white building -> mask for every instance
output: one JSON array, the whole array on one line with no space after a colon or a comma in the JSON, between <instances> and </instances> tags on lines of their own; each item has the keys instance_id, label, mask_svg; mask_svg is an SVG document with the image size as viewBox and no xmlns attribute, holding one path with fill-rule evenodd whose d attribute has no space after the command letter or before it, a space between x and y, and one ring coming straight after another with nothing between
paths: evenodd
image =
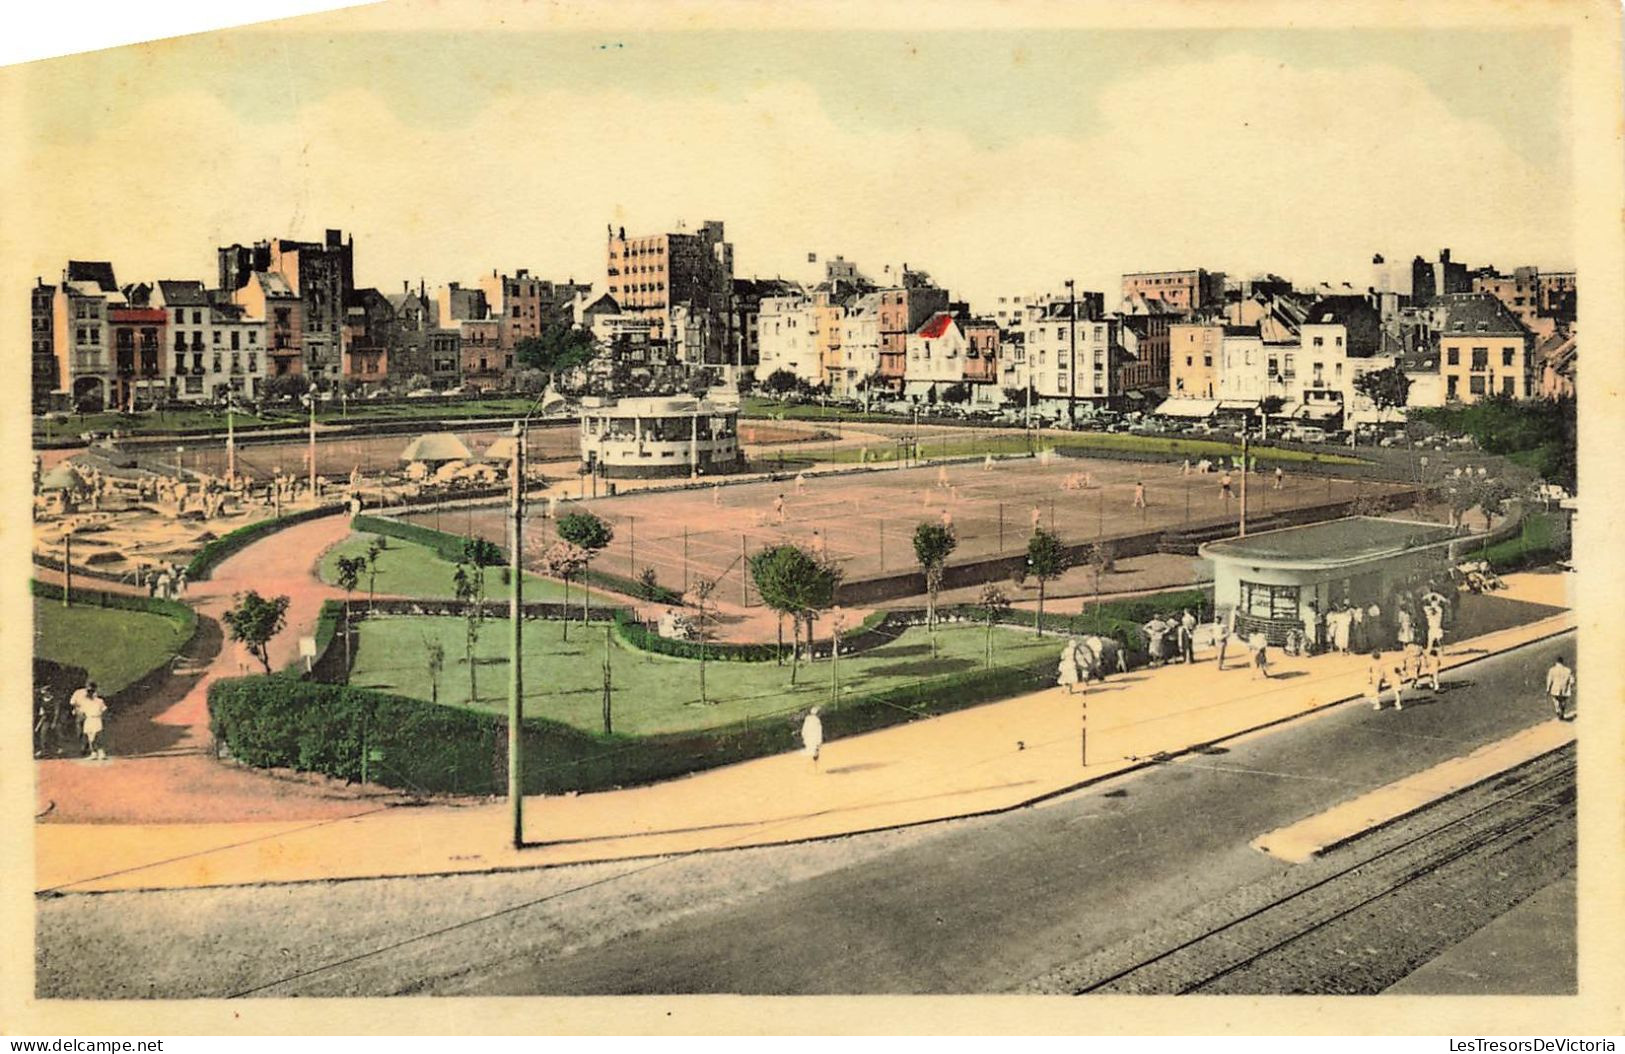
<instances>
[{"instance_id":1,"label":"white building","mask_svg":"<svg viewBox=\"0 0 1625 1054\"><path fill-rule=\"evenodd\" d=\"M841 322L840 369L831 373L833 395L849 398L856 397L858 384L879 371L881 342L880 309L882 293L860 295L851 301Z\"/></svg>"},{"instance_id":2,"label":"white building","mask_svg":"<svg viewBox=\"0 0 1625 1054\"><path fill-rule=\"evenodd\" d=\"M1119 320L1092 312L1087 298L1076 301L1077 320L1072 319L1073 304L1062 298L1028 306L1022 341L1022 360L1017 371L1016 387L1031 386L1037 400L1066 402L1076 399L1102 403L1113 394L1112 350L1119 345Z\"/></svg>"},{"instance_id":3,"label":"white building","mask_svg":"<svg viewBox=\"0 0 1625 1054\"><path fill-rule=\"evenodd\" d=\"M738 406L683 396L670 398L584 399L581 410L580 450L584 468L609 478L636 478L715 475L741 471L745 465L738 437Z\"/></svg>"},{"instance_id":4,"label":"white building","mask_svg":"<svg viewBox=\"0 0 1625 1054\"><path fill-rule=\"evenodd\" d=\"M937 312L929 318L914 332L905 336L905 398L926 401L933 390L939 397L942 389L964 380L968 344L964 331L949 312Z\"/></svg>"},{"instance_id":5,"label":"white building","mask_svg":"<svg viewBox=\"0 0 1625 1054\"><path fill-rule=\"evenodd\" d=\"M803 295L764 298L761 302L758 325L759 360L755 375L758 385L781 369L810 385L820 385L823 380L823 351L820 341L819 311L813 298Z\"/></svg>"}]
</instances>

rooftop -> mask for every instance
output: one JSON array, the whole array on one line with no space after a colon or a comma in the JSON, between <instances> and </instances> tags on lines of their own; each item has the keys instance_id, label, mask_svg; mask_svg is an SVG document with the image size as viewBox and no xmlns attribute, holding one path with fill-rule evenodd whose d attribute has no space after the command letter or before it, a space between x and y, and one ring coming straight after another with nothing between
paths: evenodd
<instances>
[{"instance_id":1,"label":"rooftop","mask_svg":"<svg viewBox=\"0 0 1625 1054\"><path fill-rule=\"evenodd\" d=\"M1443 309L1443 318L1438 330L1441 336L1482 334L1504 336L1524 336L1528 332L1497 297L1486 293L1450 294L1438 297L1435 302Z\"/></svg>"},{"instance_id":2,"label":"rooftop","mask_svg":"<svg viewBox=\"0 0 1625 1054\"><path fill-rule=\"evenodd\" d=\"M210 306L210 302L202 282L194 280L159 280L158 285L166 305L173 307L203 307Z\"/></svg>"},{"instance_id":3,"label":"rooftop","mask_svg":"<svg viewBox=\"0 0 1625 1054\"><path fill-rule=\"evenodd\" d=\"M1350 517L1323 523L1282 529L1209 543L1200 547L1202 555L1212 558L1307 566L1334 566L1377 561L1415 548L1443 543L1460 536L1452 528L1437 524L1369 517Z\"/></svg>"}]
</instances>

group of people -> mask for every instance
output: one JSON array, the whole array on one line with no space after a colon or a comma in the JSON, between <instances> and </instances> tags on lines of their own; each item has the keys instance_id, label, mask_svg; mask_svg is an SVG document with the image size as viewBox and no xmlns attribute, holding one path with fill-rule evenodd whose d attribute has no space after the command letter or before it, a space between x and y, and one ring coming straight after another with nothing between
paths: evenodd
<instances>
[{"instance_id":1,"label":"group of people","mask_svg":"<svg viewBox=\"0 0 1625 1054\"><path fill-rule=\"evenodd\" d=\"M1195 632L1199 622L1187 608L1177 618L1171 615L1157 614L1142 627L1152 667L1159 667L1175 659L1189 664L1195 662L1194 649Z\"/></svg>"},{"instance_id":2,"label":"group of people","mask_svg":"<svg viewBox=\"0 0 1625 1054\"><path fill-rule=\"evenodd\" d=\"M178 598L184 594L187 582L187 572L185 567L171 563L166 565L141 567L137 572L137 586L146 588L148 596L166 600Z\"/></svg>"},{"instance_id":3,"label":"group of people","mask_svg":"<svg viewBox=\"0 0 1625 1054\"><path fill-rule=\"evenodd\" d=\"M1364 605L1345 600L1334 602L1325 612L1310 620L1308 646L1311 651L1329 650L1345 654L1364 654L1381 648L1389 639L1402 650L1415 643L1424 650L1435 650L1443 644L1449 599L1435 589L1429 588L1419 596L1409 591L1398 594L1391 612L1386 611L1376 600Z\"/></svg>"},{"instance_id":4,"label":"group of people","mask_svg":"<svg viewBox=\"0 0 1625 1054\"><path fill-rule=\"evenodd\" d=\"M70 706L75 716L77 740L84 755L92 760L107 760L107 755L104 734L104 720L109 705L99 693L95 682L91 681L73 693L70 699Z\"/></svg>"},{"instance_id":5,"label":"group of people","mask_svg":"<svg viewBox=\"0 0 1625 1054\"><path fill-rule=\"evenodd\" d=\"M1403 646L1402 650L1387 656L1379 649L1372 650L1367 679L1367 698L1374 710L1381 710L1384 690L1392 690L1394 706L1395 711L1403 709L1403 694L1408 681L1415 688L1422 688L1425 681L1435 694L1442 691L1439 676L1442 663L1441 648L1436 645L1425 647L1413 641Z\"/></svg>"}]
</instances>

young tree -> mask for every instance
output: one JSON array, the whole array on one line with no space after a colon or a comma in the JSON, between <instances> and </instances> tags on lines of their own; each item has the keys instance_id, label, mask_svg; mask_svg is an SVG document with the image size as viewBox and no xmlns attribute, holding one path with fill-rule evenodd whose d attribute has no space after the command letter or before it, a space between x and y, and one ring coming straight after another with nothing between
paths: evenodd
<instances>
[{"instance_id":1,"label":"young tree","mask_svg":"<svg viewBox=\"0 0 1625 1054\"><path fill-rule=\"evenodd\" d=\"M1070 566L1070 561L1059 539L1054 535L1040 528L1034 531L1029 541L1026 571L1030 577L1037 579L1039 592L1037 610L1035 616L1035 628L1039 636L1043 636L1042 623L1043 608L1047 582L1061 576Z\"/></svg>"},{"instance_id":2,"label":"young tree","mask_svg":"<svg viewBox=\"0 0 1625 1054\"><path fill-rule=\"evenodd\" d=\"M924 521L917 526L913 536L913 546L917 561L925 573L928 600L927 623L932 638L933 658L936 653L936 641L934 631L936 620L936 601L941 588L945 563L957 545L957 538L951 527Z\"/></svg>"},{"instance_id":3,"label":"young tree","mask_svg":"<svg viewBox=\"0 0 1625 1054\"><path fill-rule=\"evenodd\" d=\"M432 639L424 636L424 652L427 669L431 683L431 703L438 703L438 688L445 661L445 647L438 639Z\"/></svg>"},{"instance_id":4,"label":"young tree","mask_svg":"<svg viewBox=\"0 0 1625 1054\"><path fill-rule=\"evenodd\" d=\"M562 621L562 635L564 642L568 640L568 619L569 597L568 593L570 581L587 565L587 555L584 550L568 542L562 541L555 543L542 553L541 566L544 573L551 577L562 579L565 584L564 606L566 611L566 616Z\"/></svg>"},{"instance_id":5,"label":"young tree","mask_svg":"<svg viewBox=\"0 0 1625 1054\"><path fill-rule=\"evenodd\" d=\"M576 547L584 553L583 574L590 569L590 561L612 541L614 532L610 525L590 512L574 512L561 517L556 521L556 531L560 539ZM583 624L588 622L590 593L583 585Z\"/></svg>"},{"instance_id":6,"label":"young tree","mask_svg":"<svg viewBox=\"0 0 1625 1054\"><path fill-rule=\"evenodd\" d=\"M1354 378L1355 391L1369 398L1379 410L1403 408L1407 403L1411 382L1401 367L1394 366L1361 374Z\"/></svg>"},{"instance_id":7,"label":"young tree","mask_svg":"<svg viewBox=\"0 0 1625 1054\"><path fill-rule=\"evenodd\" d=\"M645 565L640 571L638 577L639 596L646 601L654 602L660 598L662 590L659 584L656 569L652 566Z\"/></svg>"},{"instance_id":8,"label":"young tree","mask_svg":"<svg viewBox=\"0 0 1625 1054\"><path fill-rule=\"evenodd\" d=\"M222 614L232 639L243 643L262 664L266 673L270 673L267 647L268 641L284 628L290 598L283 594L267 600L253 590L236 596L237 606Z\"/></svg>"},{"instance_id":9,"label":"young tree","mask_svg":"<svg viewBox=\"0 0 1625 1054\"><path fill-rule=\"evenodd\" d=\"M376 576L378 572L378 558L387 546L382 536L376 536L370 543L366 552L366 558L369 586L369 612L373 611L374 601Z\"/></svg>"},{"instance_id":10,"label":"young tree","mask_svg":"<svg viewBox=\"0 0 1625 1054\"><path fill-rule=\"evenodd\" d=\"M429 377L421 373L415 373L408 376L405 383L405 388L407 392L416 391L431 388L432 383Z\"/></svg>"},{"instance_id":11,"label":"young tree","mask_svg":"<svg viewBox=\"0 0 1625 1054\"><path fill-rule=\"evenodd\" d=\"M691 586L690 591L697 613L694 622L695 637L699 644L699 677L700 699L702 705L708 703L706 688L706 645L712 626L715 610L710 601L717 584L716 579L697 579Z\"/></svg>"},{"instance_id":12,"label":"young tree","mask_svg":"<svg viewBox=\"0 0 1625 1054\"><path fill-rule=\"evenodd\" d=\"M592 360L598 350L592 334L561 321L547 321L538 336L521 339L515 346L515 358L520 365L544 371L556 377L559 373L573 369Z\"/></svg>"},{"instance_id":13,"label":"young tree","mask_svg":"<svg viewBox=\"0 0 1625 1054\"><path fill-rule=\"evenodd\" d=\"M1504 480L1497 476L1479 476L1471 490L1476 505L1484 516L1486 532L1491 530L1493 518L1503 514L1507 503L1514 495L1513 488Z\"/></svg>"},{"instance_id":14,"label":"young tree","mask_svg":"<svg viewBox=\"0 0 1625 1054\"><path fill-rule=\"evenodd\" d=\"M460 562L455 569L453 579L454 593L457 599L465 604L465 657L468 668L470 684L470 705L477 703L477 666L474 653L484 620L483 596L484 570L477 564L468 565Z\"/></svg>"},{"instance_id":15,"label":"young tree","mask_svg":"<svg viewBox=\"0 0 1625 1054\"><path fill-rule=\"evenodd\" d=\"M968 384L962 381L953 383L942 390L940 398L943 403L949 405L956 405L968 402L971 396L971 392Z\"/></svg>"},{"instance_id":16,"label":"young tree","mask_svg":"<svg viewBox=\"0 0 1625 1054\"><path fill-rule=\"evenodd\" d=\"M988 583L982 590L978 599L978 605L983 612L986 629L986 666L991 669L993 653L992 633L995 623L1007 616L1011 605L1008 596L996 584Z\"/></svg>"},{"instance_id":17,"label":"young tree","mask_svg":"<svg viewBox=\"0 0 1625 1054\"><path fill-rule=\"evenodd\" d=\"M1093 575L1096 609L1099 609L1102 578L1104 574L1113 571L1115 564L1115 553L1110 543L1102 541L1094 543L1087 549L1086 561Z\"/></svg>"},{"instance_id":18,"label":"young tree","mask_svg":"<svg viewBox=\"0 0 1625 1054\"><path fill-rule=\"evenodd\" d=\"M349 670L351 663L349 622L351 595L358 585L360 576L367 562L363 556L341 557L337 560L337 583L346 593L345 610L345 629L346 669Z\"/></svg>"},{"instance_id":19,"label":"young tree","mask_svg":"<svg viewBox=\"0 0 1625 1054\"><path fill-rule=\"evenodd\" d=\"M1005 401L1018 409L1026 409L1030 393L1026 387L1004 387L1002 391Z\"/></svg>"}]
</instances>

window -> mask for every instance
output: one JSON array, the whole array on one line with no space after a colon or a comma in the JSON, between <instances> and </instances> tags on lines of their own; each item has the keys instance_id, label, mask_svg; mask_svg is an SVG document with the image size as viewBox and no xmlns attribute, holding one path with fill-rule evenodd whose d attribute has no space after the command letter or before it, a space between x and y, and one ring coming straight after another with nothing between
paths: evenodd
<instances>
[{"instance_id":1,"label":"window","mask_svg":"<svg viewBox=\"0 0 1625 1054\"><path fill-rule=\"evenodd\" d=\"M230 345L233 350L238 350L240 347L240 331L234 329L231 333L231 340Z\"/></svg>"},{"instance_id":2,"label":"window","mask_svg":"<svg viewBox=\"0 0 1625 1054\"><path fill-rule=\"evenodd\" d=\"M1344 342L1344 338L1341 336L1335 337L1335 345L1339 347L1343 346Z\"/></svg>"},{"instance_id":3,"label":"window","mask_svg":"<svg viewBox=\"0 0 1625 1054\"><path fill-rule=\"evenodd\" d=\"M1253 618L1276 620L1296 620L1300 619L1299 604L1299 587L1294 585L1277 586L1242 581L1240 585L1242 613Z\"/></svg>"},{"instance_id":4,"label":"window","mask_svg":"<svg viewBox=\"0 0 1625 1054\"><path fill-rule=\"evenodd\" d=\"M247 368L249 373L257 372L257 354L254 352L250 352L247 361Z\"/></svg>"},{"instance_id":5,"label":"window","mask_svg":"<svg viewBox=\"0 0 1625 1054\"><path fill-rule=\"evenodd\" d=\"M218 345L222 343L222 332L219 330L214 330L212 335L214 344Z\"/></svg>"},{"instance_id":6,"label":"window","mask_svg":"<svg viewBox=\"0 0 1625 1054\"><path fill-rule=\"evenodd\" d=\"M1510 376L1504 376L1502 379L1501 390L1501 394L1508 396L1515 396L1515 378Z\"/></svg>"},{"instance_id":7,"label":"window","mask_svg":"<svg viewBox=\"0 0 1625 1054\"><path fill-rule=\"evenodd\" d=\"M174 371L177 375L185 372L185 363L184 356L176 356Z\"/></svg>"},{"instance_id":8,"label":"window","mask_svg":"<svg viewBox=\"0 0 1625 1054\"><path fill-rule=\"evenodd\" d=\"M241 372L241 361L240 354L234 354L232 355L231 366L231 370L233 373L237 373Z\"/></svg>"},{"instance_id":9,"label":"window","mask_svg":"<svg viewBox=\"0 0 1625 1054\"><path fill-rule=\"evenodd\" d=\"M1476 371L1486 370L1488 367L1488 349L1483 347L1476 347L1472 349L1472 364L1471 368Z\"/></svg>"},{"instance_id":10,"label":"window","mask_svg":"<svg viewBox=\"0 0 1625 1054\"><path fill-rule=\"evenodd\" d=\"M201 325L202 323L201 318L202 312L194 309L192 319L192 323L195 325Z\"/></svg>"},{"instance_id":11,"label":"window","mask_svg":"<svg viewBox=\"0 0 1625 1054\"><path fill-rule=\"evenodd\" d=\"M180 308L175 308L175 320L177 324L183 324L185 321L185 311Z\"/></svg>"},{"instance_id":12,"label":"window","mask_svg":"<svg viewBox=\"0 0 1625 1054\"><path fill-rule=\"evenodd\" d=\"M1452 347L1446 351L1446 360L1448 365L1454 366L1458 366L1460 358L1458 348Z\"/></svg>"},{"instance_id":13,"label":"window","mask_svg":"<svg viewBox=\"0 0 1625 1054\"><path fill-rule=\"evenodd\" d=\"M1213 364L1212 354L1204 354L1204 368L1211 368Z\"/></svg>"},{"instance_id":14,"label":"window","mask_svg":"<svg viewBox=\"0 0 1625 1054\"><path fill-rule=\"evenodd\" d=\"M1515 349L1511 347L1502 348L1502 366L1511 368L1514 364L1514 359Z\"/></svg>"},{"instance_id":15,"label":"window","mask_svg":"<svg viewBox=\"0 0 1625 1054\"><path fill-rule=\"evenodd\" d=\"M251 345L257 345L257 331L250 330L248 334L248 343Z\"/></svg>"},{"instance_id":16,"label":"window","mask_svg":"<svg viewBox=\"0 0 1625 1054\"><path fill-rule=\"evenodd\" d=\"M1455 400L1459 398L1459 376L1452 375L1447 377L1447 400Z\"/></svg>"},{"instance_id":17,"label":"window","mask_svg":"<svg viewBox=\"0 0 1625 1054\"><path fill-rule=\"evenodd\" d=\"M213 356L212 370L216 373L221 372L223 367L223 362L221 353L217 351Z\"/></svg>"},{"instance_id":18,"label":"window","mask_svg":"<svg viewBox=\"0 0 1625 1054\"><path fill-rule=\"evenodd\" d=\"M1185 363L1188 368L1193 366L1193 356L1185 356Z\"/></svg>"},{"instance_id":19,"label":"window","mask_svg":"<svg viewBox=\"0 0 1625 1054\"><path fill-rule=\"evenodd\" d=\"M1474 375L1470 379L1470 390L1473 395L1482 395L1486 394L1486 377Z\"/></svg>"},{"instance_id":20,"label":"window","mask_svg":"<svg viewBox=\"0 0 1625 1054\"><path fill-rule=\"evenodd\" d=\"M1319 347L1324 345L1324 338L1320 336L1313 337L1313 346Z\"/></svg>"}]
</instances>

